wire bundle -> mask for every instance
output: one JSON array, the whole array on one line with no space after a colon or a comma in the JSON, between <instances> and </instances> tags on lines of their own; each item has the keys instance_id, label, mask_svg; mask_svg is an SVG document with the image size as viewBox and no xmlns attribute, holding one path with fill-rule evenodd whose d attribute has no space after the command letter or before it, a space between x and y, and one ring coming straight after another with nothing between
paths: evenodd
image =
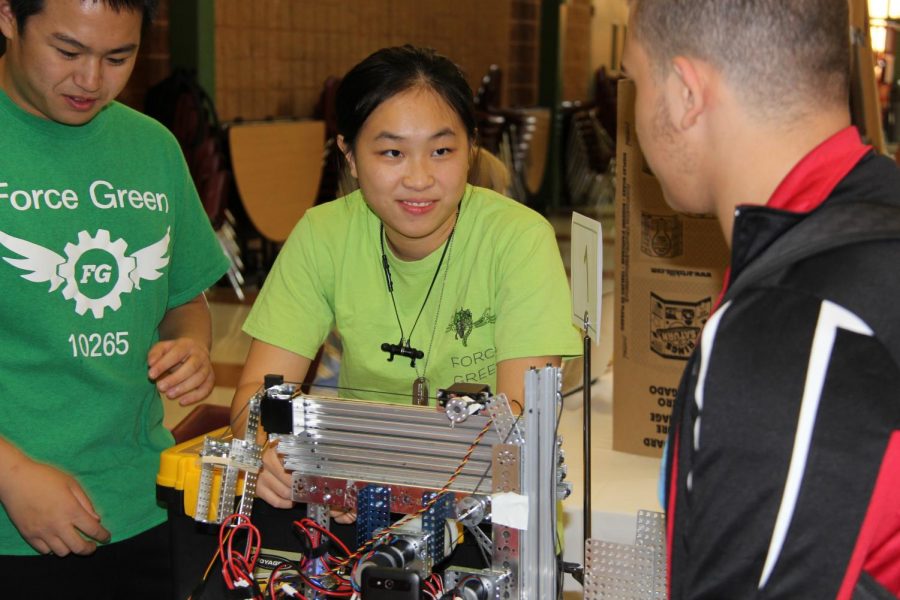
<instances>
[{"instance_id":1,"label":"wire bundle","mask_svg":"<svg viewBox=\"0 0 900 600\"><path fill-rule=\"evenodd\" d=\"M263 596L255 579L253 573L260 551L260 545L261 539L259 531L244 514L232 514L222 524L219 531L219 538L218 555L222 557L222 575L228 589L232 591L246 591L246 593L235 596L256 600L263 600ZM234 546L236 536L241 533L245 533L246 537L243 551L237 551Z\"/></svg>"},{"instance_id":2,"label":"wire bundle","mask_svg":"<svg viewBox=\"0 0 900 600\"><path fill-rule=\"evenodd\" d=\"M303 556L298 565L286 562L279 565L273 570L269 579L268 590L271 600L277 600L279 596L304 600L308 600L291 582L308 587L317 594L332 598L350 598L354 592L349 579L340 571L341 559L349 554L347 547L327 529L307 517L293 523L296 532L305 539L309 552L309 556ZM322 549L336 547L344 554L340 559ZM282 567L288 567L296 573L281 580Z\"/></svg>"},{"instance_id":3,"label":"wire bundle","mask_svg":"<svg viewBox=\"0 0 900 600\"><path fill-rule=\"evenodd\" d=\"M423 581L424 590L423 591L424 595L430 600L438 600L444 595L444 586L443 579L433 572L428 578Z\"/></svg>"}]
</instances>

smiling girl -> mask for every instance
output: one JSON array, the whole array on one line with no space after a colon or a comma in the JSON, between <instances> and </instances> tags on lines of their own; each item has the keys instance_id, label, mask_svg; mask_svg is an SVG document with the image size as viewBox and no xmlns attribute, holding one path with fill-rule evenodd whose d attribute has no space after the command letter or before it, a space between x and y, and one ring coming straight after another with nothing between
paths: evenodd
<instances>
[{"instance_id":1,"label":"smiling girl","mask_svg":"<svg viewBox=\"0 0 900 600\"><path fill-rule=\"evenodd\" d=\"M405 46L379 50L354 67L344 78L337 94L338 143L360 190L308 211L285 244L243 328L254 338L232 407L232 416L241 419L244 406L268 373L281 373L287 381L302 381L318 349L333 327L342 335L343 353L339 382L342 396L406 403L429 403L429 381L433 391L460 382L482 383L522 404L525 370L560 363L561 357L580 354L580 337L571 323L569 289L552 226L533 210L494 192L467 184L467 178L476 150L476 120L470 89L457 65L430 50ZM276 507L290 507L290 479L273 452L268 452L257 495Z\"/></svg>"}]
</instances>

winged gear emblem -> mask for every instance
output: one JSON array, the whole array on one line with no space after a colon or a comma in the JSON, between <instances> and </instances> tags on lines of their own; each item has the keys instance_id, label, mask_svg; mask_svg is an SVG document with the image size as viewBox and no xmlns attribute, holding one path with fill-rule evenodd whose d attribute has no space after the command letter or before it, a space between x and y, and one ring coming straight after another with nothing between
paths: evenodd
<instances>
[{"instance_id":1,"label":"winged gear emblem","mask_svg":"<svg viewBox=\"0 0 900 600\"><path fill-rule=\"evenodd\" d=\"M67 300L74 300L76 313L82 315L90 311L95 319L102 319L106 308L115 311L121 307L121 296L139 288L142 280L152 281L162 276L162 270L169 262L168 252L170 240L170 227L159 241L127 255L127 242L120 238L112 242L109 231L100 228L93 237L86 231L79 231L77 243L69 243L65 246L63 255L26 240L12 236L0 231L0 244L21 257L17 258L3 257L6 262L24 272L21 278L37 283L49 282L49 294L63 286L62 293ZM100 284L105 293L96 298L82 289L91 284Z\"/></svg>"}]
</instances>

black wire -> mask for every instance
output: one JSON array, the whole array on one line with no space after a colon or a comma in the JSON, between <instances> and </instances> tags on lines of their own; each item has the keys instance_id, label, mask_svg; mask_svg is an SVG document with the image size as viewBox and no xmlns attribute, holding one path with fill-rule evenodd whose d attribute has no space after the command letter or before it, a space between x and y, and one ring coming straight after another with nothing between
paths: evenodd
<instances>
[{"instance_id":1,"label":"black wire","mask_svg":"<svg viewBox=\"0 0 900 600\"><path fill-rule=\"evenodd\" d=\"M395 314L401 335L400 344L402 347L404 339L406 339L406 345L410 347L410 339L425 307L429 298L446 256L453 236L455 232L455 223L446 241L438 264L422 305L410 331L409 338L405 338L395 299L389 265L385 250L384 239L384 225L381 221L380 228L380 239L382 262L385 273L387 286L392 302Z\"/></svg>"},{"instance_id":2,"label":"black wire","mask_svg":"<svg viewBox=\"0 0 900 600\"><path fill-rule=\"evenodd\" d=\"M556 415L556 425L554 433L554 438L558 440L559 434L559 429L561 421L562 412L563 412L564 403L566 396L564 395L560 395L560 405Z\"/></svg>"},{"instance_id":3,"label":"black wire","mask_svg":"<svg viewBox=\"0 0 900 600\"><path fill-rule=\"evenodd\" d=\"M582 391L584 387L583 385L580 385L567 391L562 394L564 398L571 396L577 393ZM591 387L599 381L599 379L597 376L590 381Z\"/></svg>"},{"instance_id":4,"label":"black wire","mask_svg":"<svg viewBox=\"0 0 900 600\"><path fill-rule=\"evenodd\" d=\"M240 417L247 409L250 403L252 396L244 404L236 415L230 419L228 427L223 434L223 438L230 431L234 431L234 426L237 421Z\"/></svg>"},{"instance_id":5,"label":"black wire","mask_svg":"<svg viewBox=\"0 0 900 600\"><path fill-rule=\"evenodd\" d=\"M343 390L359 392L398 396L406 398L410 397L408 393L392 392L380 390L347 387L343 386L320 384L314 383L310 385L310 389L317 388L339 390ZM428 399L433 399L437 400L437 396L427 396Z\"/></svg>"}]
</instances>

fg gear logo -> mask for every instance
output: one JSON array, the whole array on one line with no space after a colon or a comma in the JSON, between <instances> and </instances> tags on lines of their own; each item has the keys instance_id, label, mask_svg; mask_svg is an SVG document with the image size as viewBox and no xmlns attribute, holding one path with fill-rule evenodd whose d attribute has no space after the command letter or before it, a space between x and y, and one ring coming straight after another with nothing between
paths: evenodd
<instances>
[{"instance_id":1,"label":"fg gear logo","mask_svg":"<svg viewBox=\"0 0 900 600\"><path fill-rule=\"evenodd\" d=\"M11 236L0 230L0 244L24 258L17 259L3 257L6 262L25 272L22 278L36 283L50 282L49 292L54 292L65 282L62 292L66 300L74 300L76 313L83 316L89 309L96 319L102 319L106 307L114 311L121 307L120 295L129 293L135 288L140 289L141 280L156 281L162 274L162 270L169 262L167 255L170 238L170 227L163 238L147 247L126 256L127 243L121 238L113 242L107 230L99 229L93 237L85 231L78 232L78 243L68 243L64 249L65 257L32 242Z\"/></svg>"}]
</instances>

